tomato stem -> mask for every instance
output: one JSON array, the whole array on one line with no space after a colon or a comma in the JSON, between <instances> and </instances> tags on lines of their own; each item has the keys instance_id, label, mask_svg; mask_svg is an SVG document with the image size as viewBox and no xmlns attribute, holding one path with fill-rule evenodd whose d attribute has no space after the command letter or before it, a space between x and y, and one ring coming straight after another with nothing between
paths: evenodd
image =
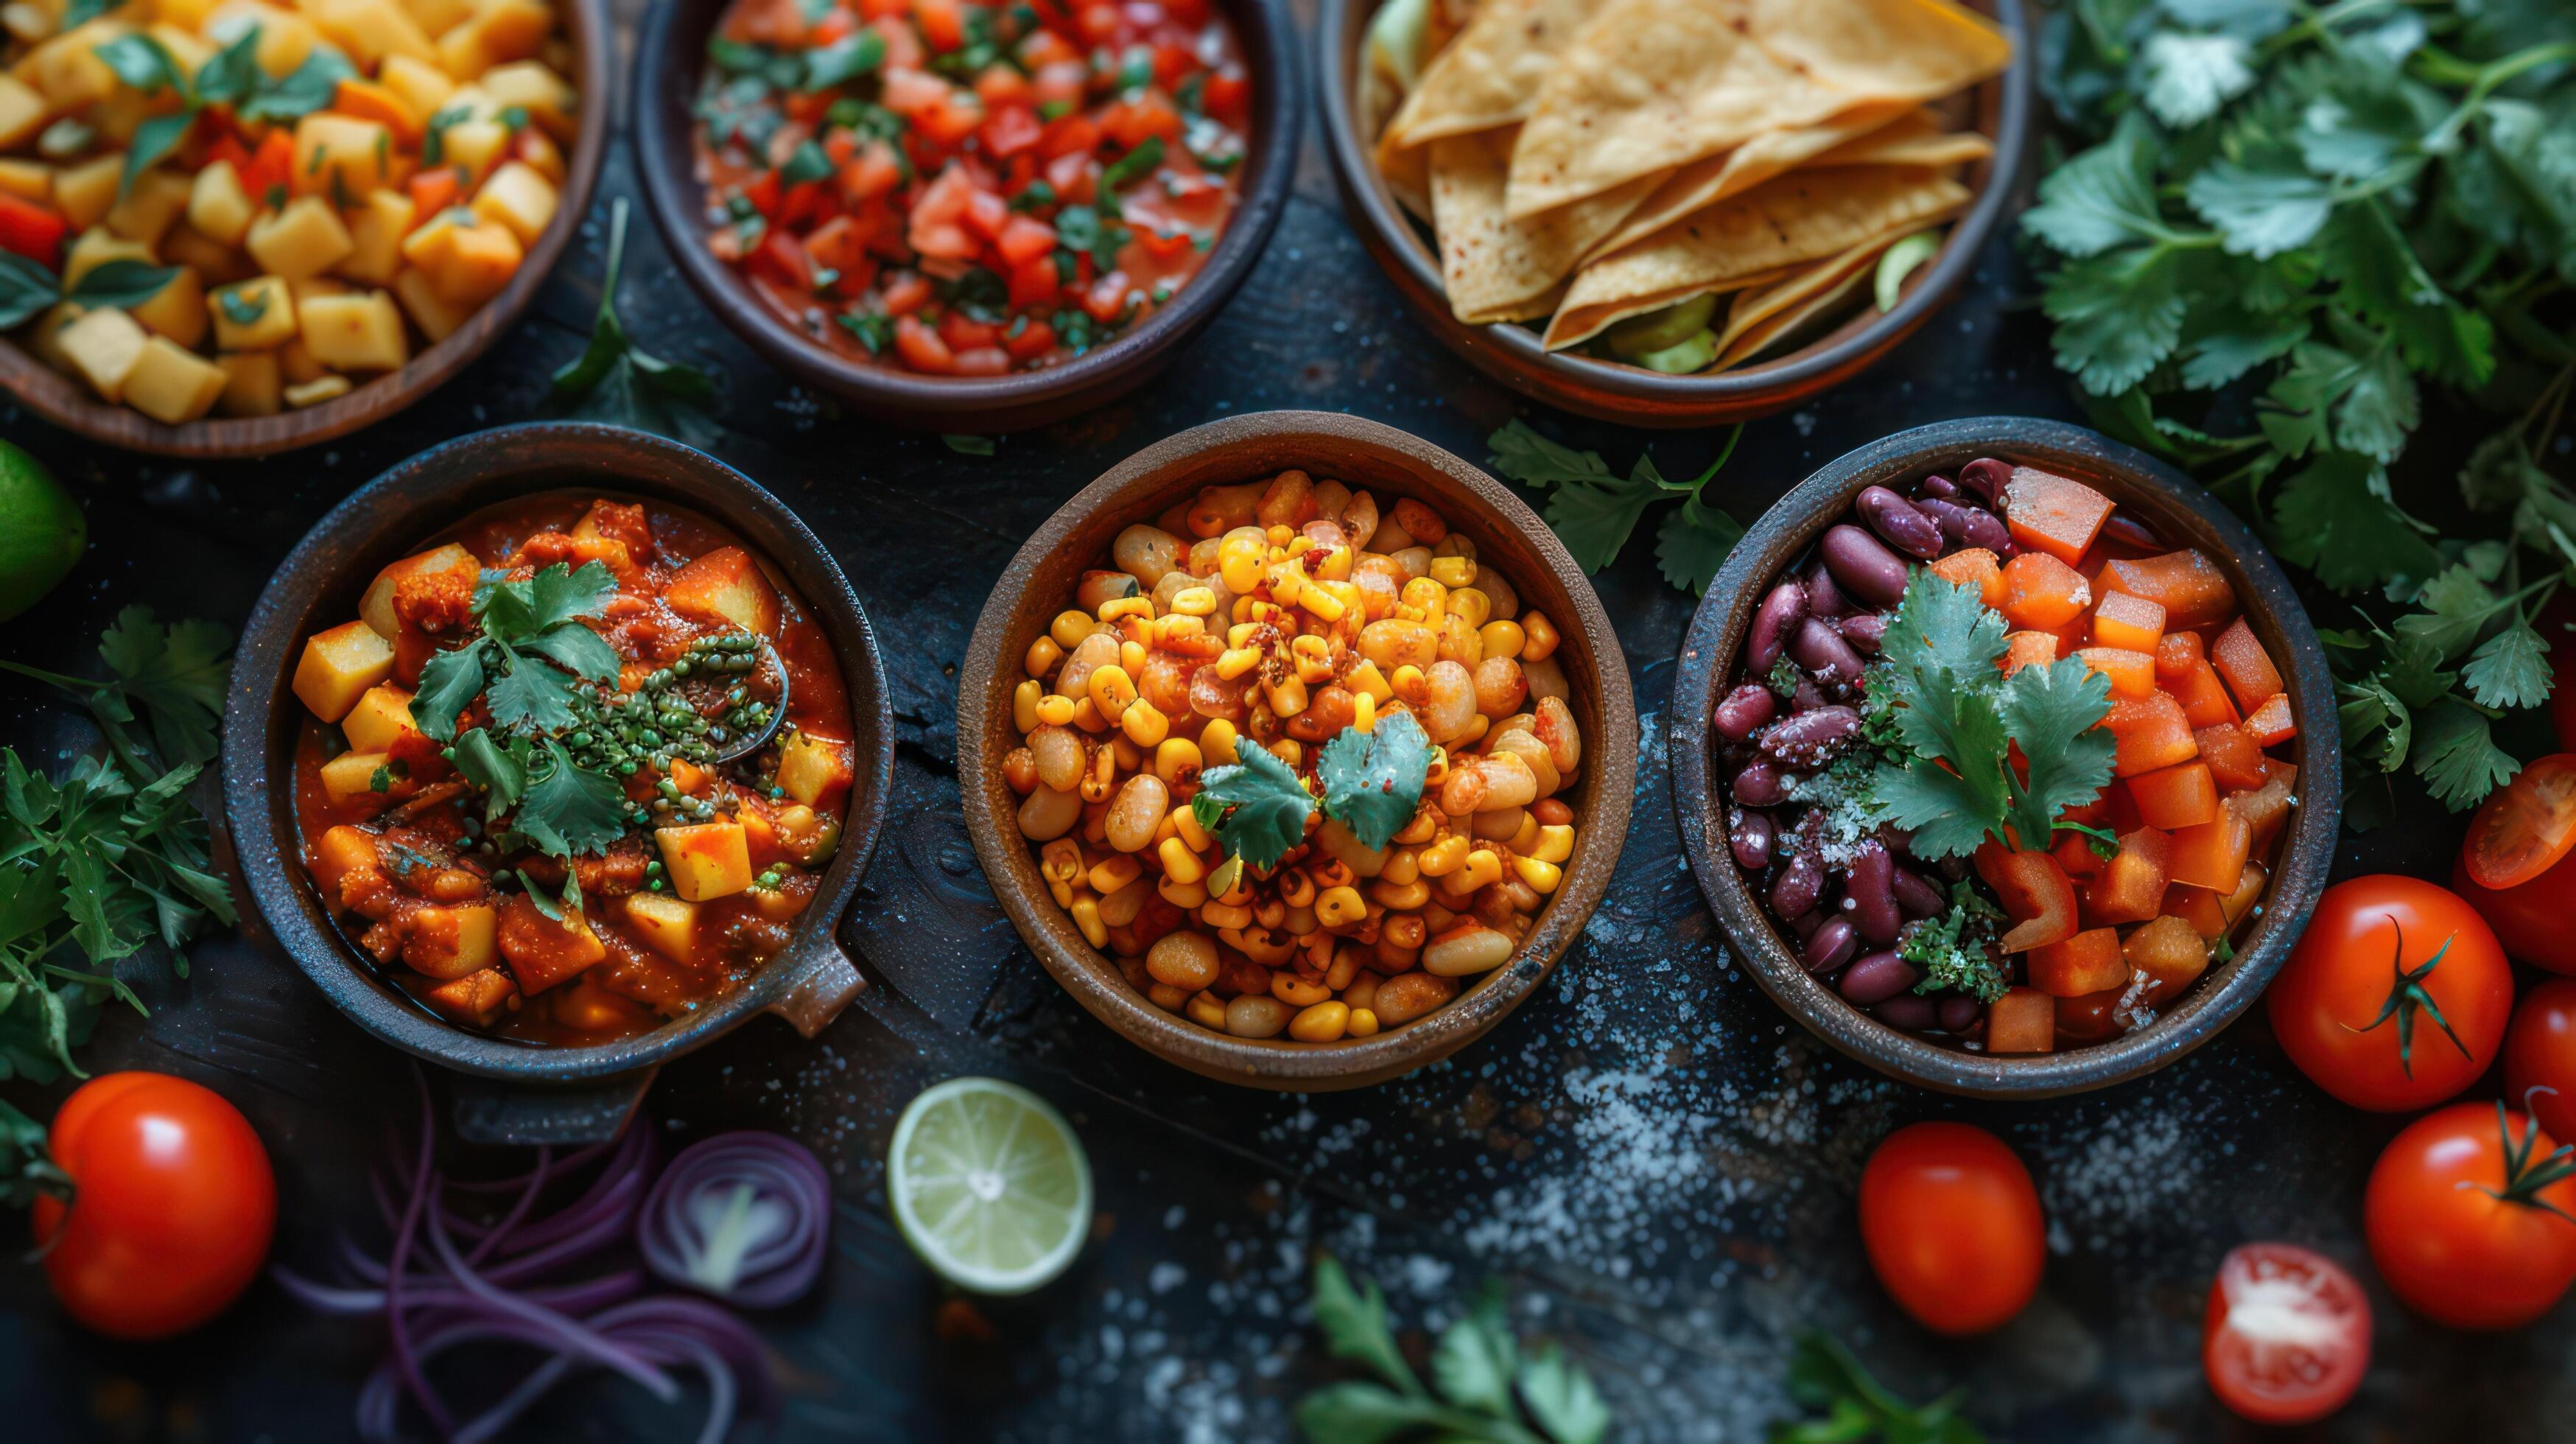
<instances>
[{"instance_id":1,"label":"tomato stem","mask_svg":"<svg viewBox=\"0 0 2576 1444\"><path fill-rule=\"evenodd\" d=\"M2395 981L2380 1011L2371 1023L2353 1031L2366 1033L2395 1018L2399 1040L2401 1071L2411 1081L2411 1047L2417 1013L2427 1013L2465 1059L2474 1057L2443 1014L2424 984L2444 960L2456 934L2449 935L2431 958L2411 972L2403 962L2404 944L2402 927L2393 915L2386 915L2397 937L2391 962Z\"/></svg>"},{"instance_id":2,"label":"tomato stem","mask_svg":"<svg viewBox=\"0 0 2576 1444\"><path fill-rule=\"evenodd\" d=\"M2542 1209L2576 1224L2576 1216L2540 1195L2541 1191L2576 1175L2576 1144L2560 1144L2554 1151L2536 1161L2532 1157L2542 1133L2538 1121L2526 1112L2522 1141L2517 1145L2510 1124L2511 1115L2501 1099L2496 1106L2505 1172L2505 1187L2501 1190L2480 1188L2500 1201Z\"/></svg>"}]
</instances>

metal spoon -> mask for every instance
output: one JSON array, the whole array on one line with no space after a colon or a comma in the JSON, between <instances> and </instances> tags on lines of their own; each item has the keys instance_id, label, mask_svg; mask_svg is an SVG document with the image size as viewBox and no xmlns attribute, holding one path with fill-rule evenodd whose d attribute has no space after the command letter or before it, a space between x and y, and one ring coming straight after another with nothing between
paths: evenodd
<instances>
[{"instance_id":1,"label":"metal spoon","mask_svg":"<svg viewBox=\"0 0 2576 1444\"><path fill-rule=\"evenodd\" d=\"M713 753L710 762L715 765L724 765L758 754L777 737L787 718L791 691L788 672L769 640L763 637L757 656L765 658L768 665L775 669L778 680L778 695L770 704L769 720L757 731L728 743Z\"/></svg>"}]
</instances>

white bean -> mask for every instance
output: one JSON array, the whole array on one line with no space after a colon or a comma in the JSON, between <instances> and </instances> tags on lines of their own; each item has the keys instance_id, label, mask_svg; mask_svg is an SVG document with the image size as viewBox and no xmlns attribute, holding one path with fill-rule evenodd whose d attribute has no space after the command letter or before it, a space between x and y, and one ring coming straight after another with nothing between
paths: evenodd
<instances>
[{"instance_id":1,"label":"white bean","mask_svg":"<svg viewBox=\"0 0 2576 1444\"><path fill-rule=\"evenodd\" d=\"M1037 841L1048 841L1064 835L1080 821L1083 805L1078 791L1053 789L1042 785L1025 798L1018 810L1018 825L1025 836Z\"/></svg>"},{"instance_id":2,"label":"white bean","mask_svg":"<svg viewBox=\"0 0 2576 1444\"><path fill-rule=\"evenodd\" d=\"M1457 977L1489 971L1507 961L1514 949L1514 942L1509 935L1487 927L1470 926L1457 929L1433 939L1424 946L1421 960L1423 969L1434 976Z\"/></svg>"},{"instance_id":3,"label":"white bean","mask_svg":"<svg viewBox=\"0 0 2576 1444\"><path fill-rule=\"evenodd\" d=\"M1138 578L1147 587L1152 587L1176 567L1182 548L1179 539L1156 527L1139 523L1122 530L1113 542L1112 564Z\"/></svg>"}]
</instances>

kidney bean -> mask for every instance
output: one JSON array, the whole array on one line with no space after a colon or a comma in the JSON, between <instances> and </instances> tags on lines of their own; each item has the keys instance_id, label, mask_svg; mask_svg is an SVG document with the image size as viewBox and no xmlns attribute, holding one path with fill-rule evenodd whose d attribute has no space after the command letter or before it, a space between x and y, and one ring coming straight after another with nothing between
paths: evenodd
<instances>
[{"instance_id":1,"label":"kidney bean","mask_svg":"<svg viewBox=\"0 0 2576 1444\"><path fill-rule=\"evenodd\" d=\"M1810 911L1791 920L1788 925L1792 934L1803 946L1806 940L1812 937L1827 919L1820 909Z\"/></svg>"},{"instance_id":2,"label":"kidney bean","mask_svg":"<svg viewBox=\"0 0 2576 1444\"><path fill-rule=\"evenodd\" d=\"M1899 909L1907 920L1939 915L1947 907L1942 893L1920 875L1902 866L1893 870L1891 884Z\"/></svg>"},{"instance_id":3,"label":"kidney bean","mask_svg":"<svg viewBox=\"0 0 2576 1444\"><path fill-rule=\"evenodd\" d=\"M1820 975L1830 974L1848 962L1857 951L1859 941L1856 929L1844 917L1832 917L1825 920L1805 942L1801 950L1801 962L1809 972Z\"/></svg>"},{"instance_id":4,"label":"kidney bean","mask_svg":"<svg viewBox=\"0 0 2576 1444\"><path fill-rule=\"evenodd\" d=\"M1772 859L1776 838L1776 828L1768 813L1753 809L1730 809L1729 843L1735 859L1743 869L1757 872L1768 866Z\"/></svg>"},{"instance_id":5,"label":"kidney bean","mask_svg":"<svg viewBox=\"0 0 2576 1444\"><path fill-rule=\"evenodd\" d=\"M1870 953L1853 962L1837 981L1837 989L1846 1000L1864 1008L1882 1002L1905 992L1919 981L1918 971L1893 950Z\"/></svg>"},{"instance_id":6,"label":"kidney bean","mask_svg":"<svg viewBox=\"0 0 2576 1444\"><path fill-rule=\"evenodd\" d=\"M1767 595L1756 613L1748 633L1746 664L1749 671L1756 674L1767 673L1777 661L1788 639L1808 614L1808 597L1805 589L1795 580L1783 580Z\"/></svg>"},{"instance_id":7,"label":"kidney bean","mask_svg":"<svg viewBox=\"0 0 2576 1444\"><path fill-rule=\"evenodd\" d=\"M1790 709L1793 714L1807 712L1829 704L1824 693L1811 678L1801 676L1793 690Z\"/></svg>"},{"instance_id":8,"label":"kidney bean","mask_svg":"<svg viewBox=\"0 0 2576 1444\"><path fill-rule=\"evenodd\" d=\"M1859 713L1847 706L1828 705L1797 713L1766 730L1758 744L1763 753L1802 773L1821 767L1839 753L1859 728Z\"/></svg>"},{"instance_id":9,"label":"kidney bean","mask_svg":"<svg viewBox=\"0 0 2576 1444\"><path fill-rule=\"evenodd\" d=\"M2146 523L2123 512L2115 512L2105 521L2100 534L2103 538L2149 551L2167 551L2167 545L2158 532Z\"/></svg>"},{"instance_id":10,"label":"kidney bean","mask_svg":"<svg viewBox=\"0 0 2576 1444\"><path fill-rule=\"evenodd\" d=\"M1980 547L1993 552L2002 560L2017 553L2008 528L1990 512L1971 506L1928 499L1917 504L1939 525L1945 540L1962 547Z\"/></svg>"},{"instance_id":11,"label":"kidney bean","mask_svg":"<svg viewBox=\"0 0 2576 1444\"><path fill-rule=\"evenodd\" d=\"M1802 622L1789 644L1789 654L1799 666L1817 674L1832 673L1846 683L1857 684L1861 679L1864 665L1858 653L1837 633L1823 621L1811 616Z\"/></svg>"},{"instance_id":12,"label":"kidney bean","mask_svg":"<svg viewBox=\"0 0 2576 1444\"><path fill-rule=\"evenodd\" d=\"M1955 1034L1964 1033L1973 1028L1983 1014L1983 1004L1973 997L1962 994L1952 994L1941 997L1937 1003L1937 1022L1942 1031Z\"/></svg>"},{"instance_id":13,"label":"kidney bean","mask_svg":"<svg viewBox=\"0 0 2576 1444\"><path fill-rule=\"evenodd\" d=\"M1931 999L1912 994L1905 993L1883 1000L1869 1009L1873 1016L1887 1025L1909 1033L1917 1033L1931 1030L1937 1022L1937 1010Z\"/></svg>"},{"instance_id":14,"label":"kidney bean","mask_svg":"<svg viewBox=\"0 0 2576 1444\"><path fill-rule=\"evenodd\" d=\"M1776 715L1777 699L1768 687L1758 682L1746 682L1736 687L1721 700L1714 712L1713 725L1722 736L1734 741L1744 741Z\"/></svg>"},{"instance_id":15,"label":"kidney bean","mask_svg":"<svg viewBox=\"0 0 2576 1444\"><path fill-rule=\"evenodd\" d=\"M1991 506L1997 502L2014 469L2012 464L1993 458L1979 458L1968 463L1959 472L1958 483L1963 489L1981 499L1986 505Z\"/></svg>"},{"instance_id":16,"label":"kidney bean","mask_svg":"<svg viewBox=\"0 0 2576 1444\"><path fill-rule=\"evenodd\" d=\"M1939 556L1942 531L1933 519L1895 491L1883 486L1870 486L1855 497L1854 509L1872 532L1899 551L1927 560Z\"/></svg>"},{"instance_id":17,"label":"kidney bean","mask_svg":"<svg viewBox=\"0 0 2576 1444\"><path fill-rule=\"evenodd\" d=\"M1821 862L1814 853L1801 852L1790 859L1773 882L1768 900L1776 917L1795 918L1815 908L1820 901L1826 880Z\"/></svg>"},{"instance_id":18,"label":"kidney bean","mask_svg":"<svg viewBox=\"0 0 2576 1444\"><path fill-rule=\"evenodd\" d=\"M1886 614L1873 612L1846 618L1836 625L1839 634L1858 651L1865 655L1874 656L1880 652L1888 620Z\"/></svg>"},{"instance_id":19,"label":"kidney bean","mask_svg":"<svg viewBox=\"0 0 2576 1444\"><path fill-rule=\"evenodd\" d=\"M1886 849L1873 840L1862 845L1850 864L1844 879L1844 914L1850 918L1866 941L1882 948L1895 942L1902 919L1892 887L1894 865Z\"/></svg>"},{"instance_id":20,"label":"kidney bean","mask_svg":"<svg viewBox=\"0 0 2576 1444\"><path fill-rule=\"evenodd\" d=\"M1908 575L1904 561L1863 528L1843 523L1828 530L1819 547L1821 558L1834 581L1850 596L1875 606L1894 606L1903 600Z\"/></svg>"},{"instance_id":21,"label":"kidney bean","mask_svg":"<svg viewBox=\"0 0 2576 1444\"><path fill-rule=\"evenodd\" d=\"M1736 774L1731 784L1731 794L1737 803L1750 807L1773 807L1786 800L1785 777L1777 761L1765 758L1752 762Z\"/></svg>"},{"instance_id":22,"label":"kidney bean","mask_svg":"<svg viewBox=\"0 0 2576 1444\"><path fill-rule=\"evenodd\" d=\"M1936 474L1924 478L1917 486L1918 498L1950 499L1958 495L1960 489L1950 478Z\"/></svg>"},{"instance_id":23,"label":"kidney bean","mask_svg":"<svg viewBox=\"0 0 2576 1444\"><path fill-rule=\"evenodd\" d=\"M1829 571L1819 562L1810 564L1804 582L1809 616L1829 620L1836 620L1858 609L1843 592Z\"/></svg>"}]
</instances>

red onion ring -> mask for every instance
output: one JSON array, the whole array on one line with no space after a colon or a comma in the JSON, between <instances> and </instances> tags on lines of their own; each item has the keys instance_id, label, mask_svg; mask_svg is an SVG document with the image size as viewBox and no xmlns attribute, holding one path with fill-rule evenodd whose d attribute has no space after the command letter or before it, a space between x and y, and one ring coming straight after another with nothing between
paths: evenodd
<instances>
[{"instance_id":1,"label":"red onion ring","mask_svg":"<svg viewBox=\"0 0 2576 1444\"><path fill-rule=\"evenodd\" d=\"M833 1189L820 1160L800 1142L775 1133L740 1131L711 1136L680 1152L653 1187L637 1227L637 1245L647 1267L664 1282L706 1293L745 1308L777 1308L805 1294L819 1278L828 1241Z\"/></svg>"}]
</instances>

